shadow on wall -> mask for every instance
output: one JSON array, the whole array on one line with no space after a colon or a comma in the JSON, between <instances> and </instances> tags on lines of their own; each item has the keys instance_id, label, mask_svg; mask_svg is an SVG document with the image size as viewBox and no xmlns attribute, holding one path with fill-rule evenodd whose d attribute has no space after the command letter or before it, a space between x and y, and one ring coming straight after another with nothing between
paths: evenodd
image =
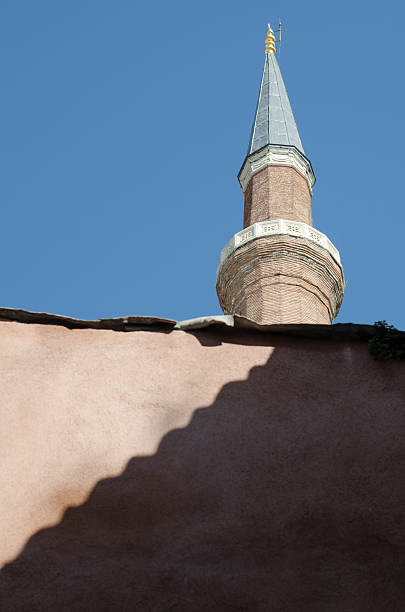
<instances>
[{"instance_id":1,"label":"shadow on wall","mask_svg":"<svg viewBox=\"0 0 405 612\"><path fill-rule=\"evenodd\" d=\"M341 611L403 610L405 605L404 554L405 533L403 476L405 464L405 443L397 431L404 431L405 419L393 390L382 391L391 375L369 359L370 384L364 380L364 348L355 349L353 368L342 361L343 343L331 351L320 341L305 352L307 363L296 363L297 352L281 342L266 365L252 369L248 380L226 384L210 407L197 410L187 428L166 434L155 456L133 458L121 476L100 481L82 507L68 509L58 526L40 531L32 537L19 557L3 569L0 585L0 607L1 611L167 611L278 610Z\"/></svg>"}]
</instances>

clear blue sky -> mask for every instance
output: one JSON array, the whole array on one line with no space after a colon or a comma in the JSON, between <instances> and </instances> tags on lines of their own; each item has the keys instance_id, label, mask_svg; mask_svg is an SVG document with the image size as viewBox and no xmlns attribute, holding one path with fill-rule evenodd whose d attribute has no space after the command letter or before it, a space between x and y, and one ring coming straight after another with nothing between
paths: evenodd
<instances>
[{"instance_id":1,"label":"clear blue sky","mask_svg":"<svg viewBox=\"0 0 405 612\"><path fill-rule=\"evenodd\" d=\"M0 5L1 118L0 172L1 248L0 305L88 318L131 314L165 316L177 319L220 313L214 288L218 255L229 238L242 228L243 200L236 176L245 155L263 66L266 24L283 18L284 40L279 61L304 146L317 177L313 201L314 226L329 235L341 253L347 285L339 320L367 323L383 318L405 330L404 248L404 40L405 5L398 1L269 1L139 2L132 0L3 0Z\"/></svg>"}]
</instances>

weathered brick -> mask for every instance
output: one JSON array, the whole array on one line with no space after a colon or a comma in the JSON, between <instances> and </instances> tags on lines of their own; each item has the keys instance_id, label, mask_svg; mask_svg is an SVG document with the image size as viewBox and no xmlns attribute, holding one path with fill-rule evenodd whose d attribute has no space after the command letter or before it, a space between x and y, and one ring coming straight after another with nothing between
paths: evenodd
<instances>
[{"instance_id":1,"label":"weathered brick","mask_svg":"<svg viewBox=\"0 0 405 612\"><path fill-rule=\"evenodd\" d=\"M344 281L342 268L325 248L303 237L280 234L259 237L235 249L221 265L217 282L217 291L222 310L228 314L239 314L262 324L301 323L317 323L330 324L336 316L342 302L344 290ZM261 170L251 178L245 192L244 227L248 227L258 222L279 219L302 222L312 227L311 194L307 180L293 167L272 165Z\"/></svg>"},{"instance_id":2,"label":"weathered brick","mask_svg":"<svg viewBox=\"0 0 405 612\"><path fill-rule=\"evenodd\" d=\"M330 324L337 314L343 298L344 284L343 274L341 268L326 250L306 239L282 235L276 235L257 239L235 250L223 264L217 282L217 291L222 309L227 314L239 314L260 323L307 323Z\"/></svg>"},{"instance_id":3,"label":"weathered brick","mask_svg":"<svg viewBox=\"0 0 405 612\"><path fill-rule=\"evenodd\" d=\"M289 167L269 166L260 171L252 177L245 191L244 226L247 227L259 221L281 218L302 222L312 225L311 204L311 196L307 181L294 169Z\"/></svg>"}]
</instances>

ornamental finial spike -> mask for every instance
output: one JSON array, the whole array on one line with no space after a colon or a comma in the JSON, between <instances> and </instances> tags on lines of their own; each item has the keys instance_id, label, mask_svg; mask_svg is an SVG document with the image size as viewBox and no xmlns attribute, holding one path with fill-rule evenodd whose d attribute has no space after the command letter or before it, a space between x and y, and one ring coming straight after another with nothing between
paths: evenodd
<instances>
[{"instance_id":1,"label":"ornamental finial spike","mask_svg":"<svg viewBox=\"0 0 405 612\"><path fill-rule=\"evenodd\" d=\"M265 40L265 52L266 54L270 53L274 54L276 49L275 44L275 35L269 23L268 25L268 29L267 34Z\"/></svg>"}]
</instances>

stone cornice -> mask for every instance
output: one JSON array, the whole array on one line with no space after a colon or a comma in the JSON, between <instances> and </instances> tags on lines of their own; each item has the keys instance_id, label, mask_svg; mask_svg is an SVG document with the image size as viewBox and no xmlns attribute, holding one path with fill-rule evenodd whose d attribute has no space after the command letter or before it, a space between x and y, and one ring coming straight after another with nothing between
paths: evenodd
<instances>
[{"instance_id":1,"label":"stone cornice","mask_svg":"<svg viewBox=\"0 0 405 612\"><path fill-rule=\"evenodd\" d=\"M268 145L246 157L238 176L239 181L241 185L243 193L245 192L251 178L260 171L269 166L279 166L290 167L294 169L306 179L311 195L312 189L316 179L310 161L297 148L292 146L272 145Z\"/></svg>"},{"instance_id":2,"label":"stone cornice","mask_svg":"<svg viewBox=\"0 0 405 612\"><path fill-rule=\"evenodd\" d=\"M224 262L236 249L253 240L267 236L280 235L287 235L306 239L327 250L339 266L342 267L339 252L325 234L302 222L293 221L282 219L258 222L246 228L234 235L221 252L220 257L217 274L218 274Z\"/></svg>"}]
</instances>

